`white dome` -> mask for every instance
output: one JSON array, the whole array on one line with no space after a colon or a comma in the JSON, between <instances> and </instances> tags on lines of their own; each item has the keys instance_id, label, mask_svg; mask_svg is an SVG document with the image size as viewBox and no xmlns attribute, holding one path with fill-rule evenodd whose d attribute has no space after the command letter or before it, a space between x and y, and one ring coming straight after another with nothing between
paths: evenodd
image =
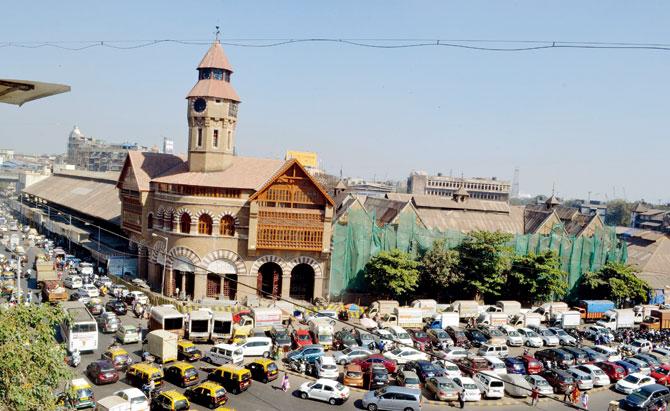
<instances>
[{"instance_id":1,"label":"white dome","mask_svg":"<svg viewBox=\"0 0 670 411\"><path fill-rule=\"evenodd\" d=\"M83 135L77 125L76 127L76 124L70 134L70 138L82 138L83 136Z\"/></svg>"}]
</instances>

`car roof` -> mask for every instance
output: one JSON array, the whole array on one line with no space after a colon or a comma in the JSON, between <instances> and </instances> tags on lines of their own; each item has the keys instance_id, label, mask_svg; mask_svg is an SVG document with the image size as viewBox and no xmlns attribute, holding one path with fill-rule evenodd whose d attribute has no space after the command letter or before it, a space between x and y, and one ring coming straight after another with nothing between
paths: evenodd
<instances>
[{"instance_id":1,"label":"car roof","mask_svg":"<svg viewBox=\"0 0 670 411\"><path fill-rule=\"evenodd\" d=\"M385 392L395 392L412 394L416 395L420 395L421 391L418 389L406 387L389 385L389 386L384 387Z\"/></svg>"},{"instance_id":2,"label":"car roof","mask_svg":"<svg viewBox=\"0 0 670 411\"><path fill-rule=\"evenodd\" d=\"M319 383L324 385L335 386L338 384L339 384L339 382L335 380L323 378L315 380L315 383Z\"/></svg>"},{"instance_id":3,"label":"car roof","mask_svg":"<svg viewBox=\"0 0 670 411\"><path fill-rule=\"evenodd\" d=\"M123 389L122 390L116 391L115 396L119 393L124 393L129 396L134 396L132 397L139 396L146 397L143 392L140 389L133 387L129 388Z\"/></svg>"},{"instance_id":4,"label":"car roof","mask_svg":"<svg viewBox=\"0 0 670 411\"><path fill-rule=\"evenodd\" d=\"M401 370L404 375L407 376L414 376L418 377L418 374L417 376L416 372L409 370Z\"/></svg>"}]
</instances>

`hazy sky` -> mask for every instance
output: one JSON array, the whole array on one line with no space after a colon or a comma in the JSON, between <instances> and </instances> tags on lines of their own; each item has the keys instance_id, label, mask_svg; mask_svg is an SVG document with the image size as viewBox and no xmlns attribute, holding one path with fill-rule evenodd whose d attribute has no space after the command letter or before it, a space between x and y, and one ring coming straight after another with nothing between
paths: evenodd
<instances>
[{"instance_id":1,"label":"hazy sky","mask_svg":"<svg viewBox=\"0 0 670 411\"><path fill-rule=\"evenodd\" d=\"M413 170L511 179L514 167L519 166L522 193L548 193L554 182L560 196L604 198L626 194L628 199L668 200L670 138L668 132L670 51L555 49L520 53L480 51L438 47L378 49L327 43L302 43L270 48L224 47L235 70L232 81L241 98L236 148L241 155L282 157L286 149L317 151L327 171L363 178L404 178ZM171 39L211 39L216 25L221 25L223 38L304 38L311 37L533 40L670 43L670 3L663 1L442 1L199 1L69 1L61 2L43 1L4 3L0 45L4 42ZM0 145L24 152L64 152L69 131L76 123L85 134L115 142L131 141L147 145L160 144L163 135L173 138L178 152L186 148L186 96L196 80L195 68L208 46L165 44L130 50L95 48L75 52L46 47L30 49L0 46L0 77L58 82L71 85L72 92L21 106L0 105Z\"/></svg>"}]
</instances>

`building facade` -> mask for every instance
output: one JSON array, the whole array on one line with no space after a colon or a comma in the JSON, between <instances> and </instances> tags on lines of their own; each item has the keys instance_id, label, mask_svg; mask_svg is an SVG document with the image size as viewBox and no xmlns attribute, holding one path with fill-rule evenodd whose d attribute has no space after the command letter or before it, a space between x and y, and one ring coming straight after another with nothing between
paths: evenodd
<instances>
[{"instance_id":1,"label":"building facade","mask_svg":"<svg viewBox=\"0 0 670 411\"><path fill-rule=\"evenodd\" d=\"M430 176L419 172L413 172L408 179L408 193L418 195L430 195L451 198L458 189L462 187L467 190L471 198L480 200L501 201L507 202L510 197L510 182L498 180L497 178L486 179L484 178L459 178L441 175Z\"/></svg>"},{"instance_id":2,"label":"building facade","mask_svg":"<svg viewBox=\"0 0 670 411\"><path fill-rule=\"evenodd\" d=\"M66 161L81 170L96 171L102 172L113 171L119 172L122 168L128 151L147 151L148 147L143 147L136 144L109 144L104 141L84 136L78 127L75 125L68 138L68 145Z\"/></svg>"},{"instance_id":3,"label":"building facade","mask_svg":"<svg viewBox=\"0 0 670 411\"><path fill-rule=\"evenodd\" d=\"M235 132L240 99L231 84L232 68L217 40L206 53L199 65L197 82L187 96L188 158L162 153L129 151L117 185L122 203L122 227L138 247L140 275L169 296L181 295L192 300L211 298L240 300L249 295L276 296L298 300L310 300L327 294L327 265L330 249L333 200L296 159L288 161L237 156L235 152Z\"/></svg>"}]
</instances>

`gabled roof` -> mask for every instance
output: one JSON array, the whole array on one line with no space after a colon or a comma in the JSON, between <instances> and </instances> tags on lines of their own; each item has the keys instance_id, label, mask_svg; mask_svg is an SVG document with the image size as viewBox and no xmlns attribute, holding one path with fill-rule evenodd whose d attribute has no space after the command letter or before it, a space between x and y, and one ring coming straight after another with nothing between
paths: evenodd
<instances>
[{"instance_id":1,"label":"gabled roof","mask_svg":"<svg viewBox=\"0 0 670 411\"><path fill-rule=\"evenodd\" d=\"M128 153L118 180L117 187L121 189L121 184L131 167L136 180L136 185L140 191L149 191L150 187L150 183L153 178L175 167L185 163L184 159L177 155L158 153L142 152L131 150Z\"/></svg>"},{"instance_id":2,"label":"gabled roof","mask_svg":"<svg viewBox=\"0 0 670 411\"><path fill-rule=\"evenodd\" d=\"M670 285L670 239L662 235L651 241L636 241L635 239L627 240L628 262L633 265L638 269L638 277L648 282L653 289L664 289Z\"/></svg>"},{"instance_id":3,"label":"gabled roof","mask_svg":"<svg viewBox=\"0 0 670 411\"><path fill-rule=\"evenodd\" d=\"M380 227L387 224L393 224L401 213L408 207L413 209L415 214L418 214L412 203L408 201L404 201L390 200L386 198L374 197L366 197L363 204L367 211L375 215L377 225Z\"/></svg>"},{"instance_id":4,"label":"gabled roof","mask_svg":"<svg viewBox=\"0 0 670 411\"><path fill-rule=\"evenodd\" d=\"M458 189L454 194L456 196L470 196L469 192L461 185Z\"/></svg>"},{"instance_id":5,"label":"gabled roof","mask_svg":"<svg viewBox=\"0 0 670 411\"><path fill-rule=\"evenodd\" d=\"M274 175L270 178L260 187L256 191L249 199L251 201L255 200L259 195L270 187L275 181L278 178L289 170L293 166L297 166L307 178L319 191L324 197L327 203L334 208L335 202L328 194L320 183L308 172L305 169L297 159L292 159L287 161L286 161L282 167L274 173Z\"/></svg>"},{"instance_id":6,"label":"gabled roof","mask_svg":"<svg viewBox=\"0 0 670 411\"><path fill-rule=\"evenodd\" d=\"M646 211L650 209L641 202L638 202L634 208L632 212L641 213Z\"/></svg>"},{"instance_id":7,"label":"gabled roof","mask_svg":"<svg viewBox=\"0 0 670 411\"><path fill-rule=\"evenodd\" d=\"M524 211L524 233L536 233L554 213L552 210L539 210L526 208Z\"/></svg>"},{"instance_id":8,"label":"gabled roof","mask_svg":"<svg viewBox=\"0 0 670 411\"><path fill-rule=\"evenodd\" d=\"M347 188L348 187L344 184L343 180L339 180L335 187L335 189L341 189L343 190Z\"/></svg>"},{"instance_id":9,"label":"gabled roof","mask_svg":"<svg viewBox=\"0 0 670 411\"><path fill-rule=\"evenodd\" d=\"M552 196L548 198L545 202L546 205L554 206L560 204L560 202L557 197L553 194L552 195Z\"/></svg>"},{"instance_id":10,"label":"gabled roof","mask_svg":"<svg viewBox=\"0 0 670 411\"><path fill-rule=\"evenodd\" d=\"M211 46L203 58L197 68L216 68L223 69L233 72L232 67L229 62L224 52L219 40L216 40Z\"/></svg>"},{"instance_id":11,"label":"gabled roof","mask_svg":"<svg viewBox=\"0 0 670 411\"><path fill-rule=\"evenodd\" d=\"M451 209L470 211L497 212L504 213L509 213L510 208L508 203L500 201L491 201L468 198L467 200L462 202L456 201L451 197L443 197L431 195L412 195L411 197L413 202L417 209L426 208ZM388 198L395 198L395 196L387 195Z\"/></svg>"}]
</instances>

